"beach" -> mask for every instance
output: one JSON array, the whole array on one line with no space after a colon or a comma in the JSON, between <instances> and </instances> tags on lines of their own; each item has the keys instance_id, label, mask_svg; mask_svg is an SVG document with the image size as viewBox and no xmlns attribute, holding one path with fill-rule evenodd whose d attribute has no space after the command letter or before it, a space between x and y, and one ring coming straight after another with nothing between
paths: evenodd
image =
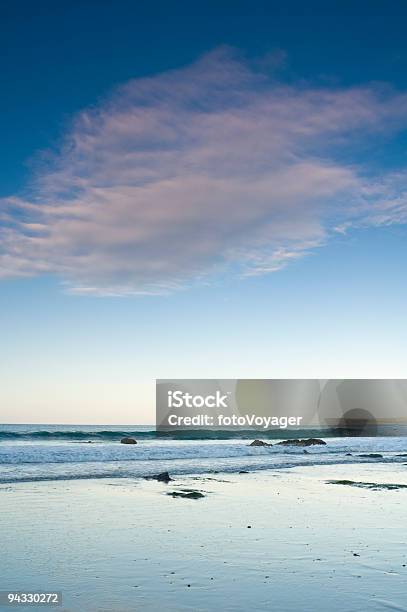
<instances>
[{"instance_id":1,"label":"beach","mask_svg":"<svg viewBox=\"0 0 407 612\"><path fill-rule=\"evenodd\" d=\"M247 473L216 471L175 476L167 483L141 478L95 478L4 483L0 485L1 504L0 537L2 544L2 589L31 590L45 589L63 591L62 610L94 612L99 611L162 610L265 610L292 611L339 610L349 612L364 610L407 610L406 580L407 576L406 519L407 489L388 485L407 485L406 463L388 464L372 460L368 463L317 465L254 471ZM194 498L177 496L197 491L204 497Z\"/></svg>"}]
</instances>

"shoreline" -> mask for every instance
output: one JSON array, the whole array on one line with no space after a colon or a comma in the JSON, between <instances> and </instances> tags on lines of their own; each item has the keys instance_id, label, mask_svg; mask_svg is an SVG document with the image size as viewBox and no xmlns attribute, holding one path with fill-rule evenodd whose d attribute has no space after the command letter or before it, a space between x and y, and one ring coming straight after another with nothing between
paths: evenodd
<instances>
[{"instance_id":1,"label":"shoreline","mask_svg":"<svg viewBox=\"0 0 407 612\"><path fill-rule=\"evenodd\" d=\"M405 456L399 455L400 460L395 461L393 457L376 457L374 453L370 453L363 457L354 457L348 460L339 458L331 461L313 461L283 466L257 465L253 468L245 464L229 469L203 469L195 471L180 471L168 469L164 469L166 465L165 461L160 461L161 467L173 480L204 477L216 474L231 477L241 474L256 476L266 475L270 473L283 473L298 470L315 470L322 468L373 466L376 470L383 466L390 468L407 465L407 453ZM63 482L90 481L105 481L114 480L134 482L146 480L153 480L162 472L153 468L146 473L134 475L128 474L119 475L111 474L83 474L79 473L73 476L68 475L54 476L43 476L13 479L0 478L0 487L26 484Z\"/></svg>"}]
</instances>

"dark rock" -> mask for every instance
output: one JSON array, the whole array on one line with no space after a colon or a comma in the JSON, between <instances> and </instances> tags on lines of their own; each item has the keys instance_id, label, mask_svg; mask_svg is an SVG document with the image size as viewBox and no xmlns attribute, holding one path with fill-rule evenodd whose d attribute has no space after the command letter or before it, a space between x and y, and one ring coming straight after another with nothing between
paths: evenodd
<instances>
[{"instance_id":1,"label":"dark rock","mask_svg":"<svg viewBox=\"0 0 407 612\"><path fill-rule=\"evenodd\" d=\"M173 491L166 494L174 498L181 497L179 498L194 499L200 499L205 497L203 494L198 491Z\"/></svg>"},{"instance_id":2,"label":"dark rock","mask_svg":"<svg viewBox=\"0 0 407 612\"><path fill-rule=\"evenodd\" d=\"M173 480L169 475L169 473L168 472L164 472L156 475L146 476L145 479L154 480L156 480L162 482L168 482Z\"/></svg>"},{"instance_id":3,"label":"dark rock","mask_svg":"<svg viewBox=\"0 0 407 612\"><path fill-rule=\"evenodd\" d=\"M247 474L250 472L242 470L238 472L240 473L238 474Z\"/></svg>"},{"instance_id":4,"label":"dark rock","mask_svg":"<svg viewBox=\"0 0 407 612\"><path fill-rule=\"evenodd\" d=\"M378 453L370 453L368 454L360 454L359 457L368 458L383 458L383 455Z\"/></svg>"},{"instance_id":5,"label":"dark rock","mask_svg":"<svg viewBox=\"0 0 407 612\"><path fill-rule=\"evenodd\" d=\"M329 483L327 484L345 485L378 491L376 490L390 490L407 489L407 485L403 484L391 483L381 483L361 482L346 480L330 480L325 482Z\"/></svg>"},{"instance_id":6,"label":"dark rock","mask_svg":"<svg viewBox=\"0 0 407 612\"><path fill-rule=\"evenodd\" d=\"M133 438L129 437L125 437L120 440L120 442L123 444L137 444L137 441Z\"/></svg>"},{"instance_id":7,"label":"dark rock","mask_svg":"<svg viewBox=\"0 0 407 612\"><path fill-rule=\"evenodd\" d=\"M257 439L248 445L251 446L256 446L260 447L261 446L265 446L269 447L273 445L271 444Z\"/></svg>"},{"instance_id":8,"label":"dark rock","mask_svg":"<svg viewBox=\"0 0 407 612\"><path fill-rule=\"evenodd\" d=\"M352 456L352 453L346 453L346 456Z\"/></svg>"},{"instance_id":9,"label":"dark rock","mask_svg":"<svg viewBox=\"0 0 407 612\"><path fill-rule=\"evenodd\" d=\"M293 439L282 441L277 443L278 445L297 446L303 446L322 445L326 445L326 442L321 439L311 438L309 439Z\"/></svg>"}]
</instances>

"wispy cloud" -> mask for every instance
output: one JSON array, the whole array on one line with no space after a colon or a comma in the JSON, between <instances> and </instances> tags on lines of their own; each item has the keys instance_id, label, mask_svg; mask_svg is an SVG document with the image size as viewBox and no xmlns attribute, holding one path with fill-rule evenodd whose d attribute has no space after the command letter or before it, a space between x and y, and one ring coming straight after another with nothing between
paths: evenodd
<instances>
[{"instance_id":1,"label":"wispy cloud","mask_svg":"<svg viewBox=\"0 0 407 612\"><path fill-rule=\"evenodd\" d=\"M404 172L371 177L354 148L372 138L394 133L407 122L407 95L372 86L331 89L302 83L285 85L263 70L270 69L267 61L261 70L240 59L232 50L221 48L188 67L149 78L130 81L94 108L84 110L75 118L59 150L35 178L28 197L15 195L0 201L0 273L1 277L50 273L58 276L70 289L82 293L121 295L170 291L207 276L222 274L262 274L278 270L289 262L324 244L332 233L357 225L407 222L407 201Z\"/></svg>"}]
</instances>

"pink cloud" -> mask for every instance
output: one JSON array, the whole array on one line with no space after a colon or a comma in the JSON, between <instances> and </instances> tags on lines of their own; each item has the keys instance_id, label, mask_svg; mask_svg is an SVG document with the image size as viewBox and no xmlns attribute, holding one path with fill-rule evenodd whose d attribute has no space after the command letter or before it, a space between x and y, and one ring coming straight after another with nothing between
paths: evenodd
<instances>
[{"instance_id":1,"label":"pink cloud","mask_svg":"<svg viewBox=\"0 0 407 612\"><path fill-rule=\"evenodd\" d=\"M282 85L272 77L251 67L227 49L217 50L189 67L125 84L98 106L79 113L51 162L35 177L31 198L3 198L0 220L0 276L55 274L75 292L121 295L170 291L204 277L229 272L246 275L272 272L326 242L333 231L364 223L400 222L407 217L405 198L397 203L401 189L391 177L378 179L382 187L369 197L362 166L337 161L337 152L373 134L387 133L406 121L406 96L369 87L344 89L316 88L305 84Z\"/></svg>"}]
</instances>

